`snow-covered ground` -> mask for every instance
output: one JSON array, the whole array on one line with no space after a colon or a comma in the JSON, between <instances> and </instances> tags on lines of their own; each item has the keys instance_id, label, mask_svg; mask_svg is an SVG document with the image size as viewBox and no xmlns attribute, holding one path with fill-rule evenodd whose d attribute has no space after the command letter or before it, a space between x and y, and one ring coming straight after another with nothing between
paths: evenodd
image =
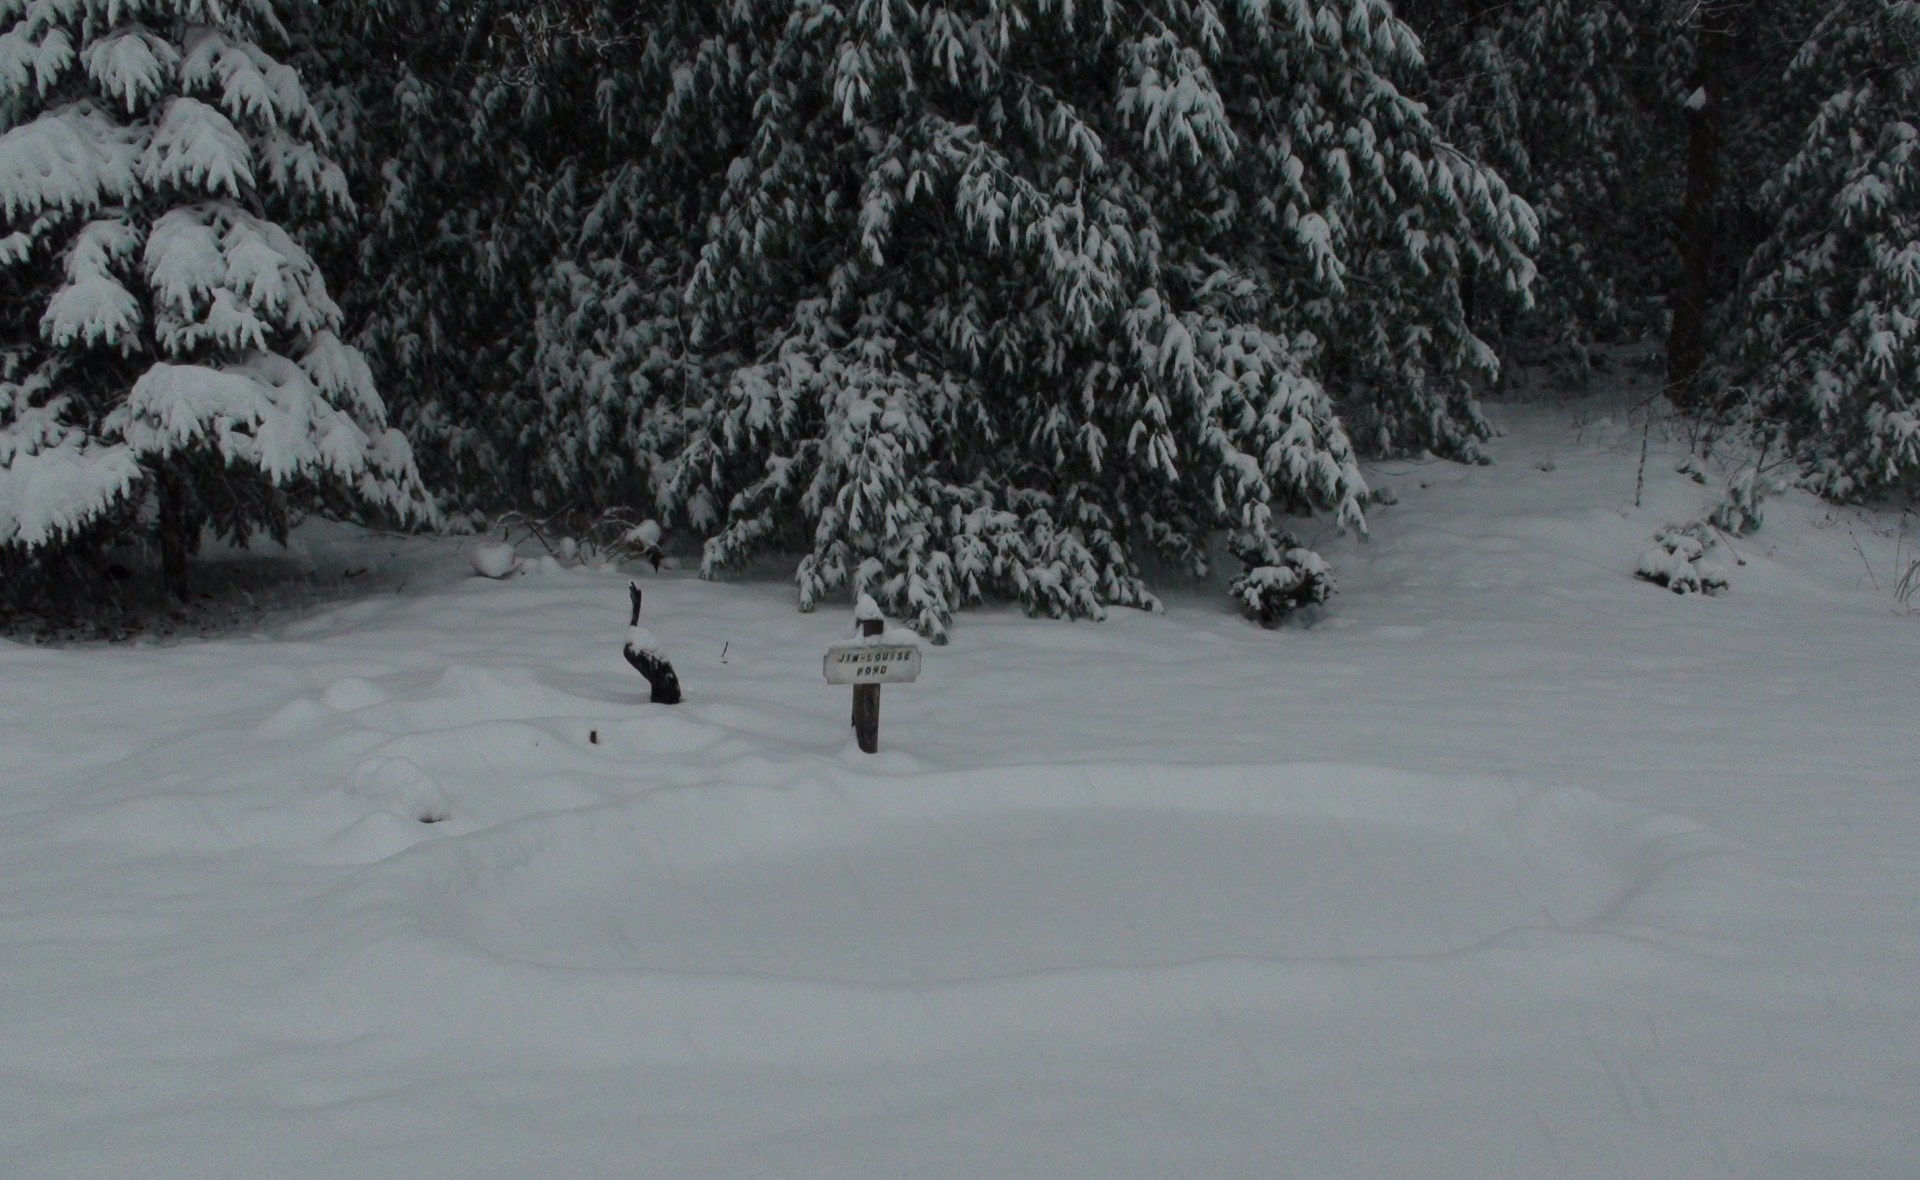
<instances>
[{"instance_id":1,"label":"snow-covered ground","mask_svg":"<svg viewBox=\"0 0 1920 1180\"><path fill-rule=\"evenodd\" d=\"M965 615L916 683L884 690L879 756L854 749L847 691L822 682L821 654L849 631L850 611L795 614L789 587L644 573L645 621L679 669L688 702L658 707L623 660L628 573L540 568L501 582L471 576L462 543L302 533L307 562L369 568L351 601L270 619L257 634L166 646L0 647L0 1174L10 1177L716 1177L1861 1178L1920 1177L1920 620L1900 612L1893 588L1913 552L1898 520L1779 497L1721 598L1676 597L1629 576L1657 526L1701 515L1714 493L1673 473L1674 446L1656 436L1644 508L1633 508L1640 432L1600 413L1508 407L1493 468L1391 463L1370 473L1399 503L1375 510L1373 542L1329 541L1344 589L1317 624L1265 633L1235 616L1216 587L1170 591L1168 613L1069 625L993 610Z\"/></svg>"}]
</instances>

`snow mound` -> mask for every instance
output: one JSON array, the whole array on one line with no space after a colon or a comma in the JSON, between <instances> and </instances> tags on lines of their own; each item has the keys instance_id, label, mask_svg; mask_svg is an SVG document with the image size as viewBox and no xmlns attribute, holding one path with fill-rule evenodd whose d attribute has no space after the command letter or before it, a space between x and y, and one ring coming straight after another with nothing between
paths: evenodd
<instances>
[{"instance_id":1,"label":"snow mound","mask_svg":"<svg viewBox=\"0 0 1920 1180\"><path fill-rule=\"evenodd\" d=\"M501 579L512 573L521 564L511 545L504 543L490 543L477 546L468 554L475 572L488 578Z\"/></svg>"},{"instance_id":2,"label":"snow mound","mask_svg":"<svg viewBox=\"0 0 1920 1180\"><path fill-rule=\"evenodd\" d=\"M322 693L321 704L337 712L350 712L384 703L388 700L388 694L378 685L362 677L345 677L335 681Z\"/></svg>"},{"instance_id":3,"label":"snow mound","mask_svg":"<svg viewBox=\"0 0 1920 1180\"><path fill-rule=\"evenodd\" d=\"M438 781L416 764L404 758L379 756L364 761L357 765L343 786L347 794L366 800L384 810L397 813L423 824L443 823L452 816L451 802Z\"/></svg>"},{"instance_id":4,"label":"snow mound","mask_svg":"<svg viewBox=\"0 0 1920 1180\"><path fill-rule=\"evenodd\" d=\"M384 732L425 734L467 729L466 738L475 736L469 728L485 722L576 716L601 701L629 699L634 673L624 665L611 642L606 645L606 676L598 680L554 674L535 668L492 668L477 664L449 663L429 687L394 699L374 720Z\"/></svg>"}]
</instances>

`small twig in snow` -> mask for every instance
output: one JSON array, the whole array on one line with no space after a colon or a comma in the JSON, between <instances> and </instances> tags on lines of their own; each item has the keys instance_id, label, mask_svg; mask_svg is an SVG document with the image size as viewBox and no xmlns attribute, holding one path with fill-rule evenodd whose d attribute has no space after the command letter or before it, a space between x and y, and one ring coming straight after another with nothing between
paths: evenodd
<instances>
[{"instance_id":1,"label":"small twig in snow","mask_svg":"<svg viewBox=\"0 0 1920 1180\"><path fill-rule=\"evenodd\" d=\"M1732 545L1729 535L1718 526L1706 521L1707 526L1718 536L1721 542L1735 559L1737 566L1743 567L1747 565L1746 560L1739 555Z\"/></svg>"},{"instance_id":2,"label":"small twig in snow","mask_svg":"<svg viewBox=\"0 0 1920 1180\"><path fill-rule=\"evenodd\" d=\"M1634 503L1635 508L1641 508L1649 450L1652 414L1650 409L1645 418L1642 443L1636 477L1636 489Z\"/></svg>"},{"instance_id":3,"label":"small twig in snow","mask_svg":"<svg viewBox=\"0 0 1920 1180\"><path fill-rule=\"evenodd\" d=\"M1911 611L1913 598L1920 589L1920 558L1914 558L1909 561L1907 568L1895 590L1896 601L1903 613Z\"/></svg>"},{"instance_id":4,"label":"small twig in snow","mask_svg":"<svg viewBox=\"0 0 1920 1180\"><path fill-rule=\"evenodd\" d=\"M1869 579L1873 589L1877 592L1879 587L1868 560L1852 528L1850 526L1847 531L1855 549L1868 573Z\"/></svg>"}]
</instances>

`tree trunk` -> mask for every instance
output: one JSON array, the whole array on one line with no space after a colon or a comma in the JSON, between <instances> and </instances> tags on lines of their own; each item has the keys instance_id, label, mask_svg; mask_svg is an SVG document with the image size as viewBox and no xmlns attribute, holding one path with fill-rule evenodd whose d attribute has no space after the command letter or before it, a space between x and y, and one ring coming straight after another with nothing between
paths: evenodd
<instances>
[{"instance_id":1,"label":"tree trunk","mask_svg":"<svg viewBox=\"0 0 1920 1180\"><path fill-rule=\"evenodd\" d=\"M1678 410L1696 410L1705 399L1701 379L1708 355L1707 322L1712 294L1713 262L1720 241L1717 215L1723 148L1724 65L1732 40L1731 16L1725 3L1701 0L1696 16L1696 62L1687 104L1686 183L1678 229L1681 272L1670 300L1671 322L1667 348L1668 396Z\"/></svg>"},{"instance_id":2,"label":"tree trunk","mask_svg":"<svg viewBox=\"0 0 1920 1180\"><path fill-rule=\"evenodd\" d=\"M157 536L160 551L163 585L167 594L183 602L189 597L188 559L195 546L199 524L197 513L193 511L189 489L183 479L174 471L163 469L155 475L158 505Z\"/></svg>"}]
</instances>

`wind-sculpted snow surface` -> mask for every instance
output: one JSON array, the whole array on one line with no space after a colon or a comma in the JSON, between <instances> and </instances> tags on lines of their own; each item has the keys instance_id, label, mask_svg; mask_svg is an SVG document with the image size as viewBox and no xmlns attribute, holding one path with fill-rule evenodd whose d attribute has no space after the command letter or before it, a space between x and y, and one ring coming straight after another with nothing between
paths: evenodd
<instances>
[{"instance_id":1,"label":"wind-sculpted snow surface","mask_svg":"<svg viewBox=\"0 0 1920 1180\"><path fill-rule=\"evenodd\" d=\"M623 1058L869 1061L1068 1032L1099 1036L1123 1012L1198 1011L1209 1005L1270 1011L1303 982L1318 988L1330 977L1417 971L1421 962L1508 963L1590 953L1596 943L1683 937L1701 896L1749 882L1739 851L1684 820L1633 811L1580 791L1542 792L1333 766L1150 771L1094 765L877 780L818 775L802 785L718 787L535 814L456 840L423 840L312 902L301 916L335 951L303 973L276 1018L300 1026L315 1012L368 1036L415 1036L512 1048L564 1046L608 1064Z\"/></svg>"},{"instance_id":2,"label":"wind-sculpted snow surface","mask_svg":"<svg viewBox=\"0 0 1920 1180\"><path fill-rule=\"evenodd\" d=\"M410 591L380 593L213 643L50 650L0 642L0 1149L8 1177L1090 1177L1899 1177L1920 1154L1919 822L1907 681L1920 637L1838 559L1853 546L1798 492L1777 499L1722 596L1677 598L1631 576L1644 537L1713 493L1655 466L1643 510L1588 508L1632 493L1636 447L1616 448L1618 427L1518 415L1496 468L1412 466L1369 473L1401 498L1346 560L1352 592L1313 629L1259 630L1202 591L1170 596L1168 612L1072 626L993 611L968 619L912 685L887 689L883 752L855 750L845 690L821 682L820 654L849 631L848 613L795 616L783 588L643 573L648 617L688 686L685 704L655 707L620 656L631 573L530 562L504 581L474 575L462 544L304 534L315 563L405 560ZM1875 561L1897 542L1852 521Z\"/></svg>"},{"instance_id":3,"label":"wind-sculpted snow surface","mask_svg":"<svg viewBox=\"0 0 1920 1180\"><path fill-rule=\"evenodd\" d=\"M517 961L560 968L764 977L872 984L962 983L1060 971L1160 968L1205 961L1349 961L1458 952L1524 929L1606 929L1632 912L1620 899L1661 895L1667 868L1710 854L1737 857L1684 821L1633 813L1593 796L1397 775L1348 767L1149 769L1089 765L671 793L620 805L529 817L457 843L438 843L365 876L363 883L437 932Z\"/></svg>"}]
</instances>

